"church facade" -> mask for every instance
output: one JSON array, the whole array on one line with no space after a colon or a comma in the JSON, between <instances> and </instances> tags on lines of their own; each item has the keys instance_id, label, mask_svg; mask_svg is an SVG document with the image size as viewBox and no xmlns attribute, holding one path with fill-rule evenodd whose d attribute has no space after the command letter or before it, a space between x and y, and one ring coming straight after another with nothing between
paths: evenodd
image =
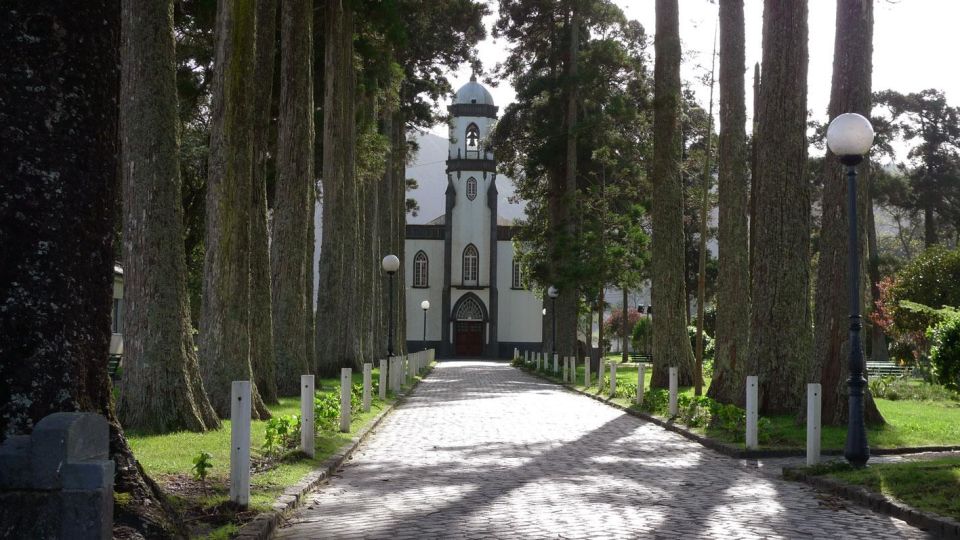
<instances>
[{"instance_id":1,"label":"church facade","mask_svg":"<svg viewBox=\"0 0 960 540\"><path fill-rule=\"evenodd\" d=\"M458 90L448 110L451 116L446 174L445 214L426 224L407 225L405 246L406 306L407 321L406 336L408 350L419 350L425 346L437 349L439 357L510 358L515 347L531 348L540 346L542 331L542 302L532 291L525 289L519 261L515 260L512 240L516 230L512 223L498 216L496 161L492 152L484 147L499 111L488 90L472 78L470 82ZM420 308L424 300L429 301L429 310Z\"/></svg>"}]
</instances>

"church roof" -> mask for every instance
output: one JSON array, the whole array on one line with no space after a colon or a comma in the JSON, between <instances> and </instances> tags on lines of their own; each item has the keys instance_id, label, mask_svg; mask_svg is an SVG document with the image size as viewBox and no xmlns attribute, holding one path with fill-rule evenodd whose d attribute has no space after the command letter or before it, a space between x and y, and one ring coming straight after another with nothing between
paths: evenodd
<instances>
[{"instance_id":1,"label":"church roof","mask_svg":"<svg viewBox=\"0 0 960 540\"><path fill-rule=\"evenodd\" d=\"M495 105L491 94L484 86L477 82L475 76L471 76L470 82L461 87L456 93L452 104L474 104Z\"/></svg>"}]
</instances>

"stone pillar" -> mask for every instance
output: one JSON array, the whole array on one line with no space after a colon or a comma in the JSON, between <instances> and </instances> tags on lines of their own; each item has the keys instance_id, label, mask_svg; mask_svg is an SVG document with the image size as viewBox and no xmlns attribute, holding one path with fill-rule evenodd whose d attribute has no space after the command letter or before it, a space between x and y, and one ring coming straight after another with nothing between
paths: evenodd
<instances>
[{"instance_id":1,"label":"stone pillar","mask_svg":"<svg viewBox=\"0 0 960 540\"><path fill-rule=\"evenodd\" d=\"M750 449L758 447L758 435L757 431L758 417L758 376L748 376L746 387L746 447Z\"/></svg>"},{"instance_id":2,"label":"stone pillar","mask_svg":"<svg viewBox=\"0 0 960 540\"><path fill-rule=\"evenodd\" d=\"M387 396L387 378L388 370L387 365L388 361L385 359L380 359L379 364L379 370L378 393L380 401L385 401Z\"/></svg>"},{"instance_id":3,"label":"stone pillar","mask_svg":"<svg viewBox=\"0 0 960 540\"><path fill-rule=\"evenodd\" d=\"M314 375L301 375L301 450L311 457L315 457L315 412L314 408L315 380Z\"/></svg>"},{"instance_id":4,"label":"stone pillar","mask_svg":"<svg viewBox=\"0 0 960 540\"><path fill-rule=\"evenodd\" d=\"M363 412L369 412L371 406L372 380L372 363L364 363L363 368Z\"/></svg>"},{"instance_id":5,"label":"stone pillar","mask_svg":"<svg viewBox=\"0 0 960 540\"><path fill-rule=\"evenodd\" d=\"M674 418L678 413L678 367L669 367L669 416Z\"/></svg>"},{"instance_id":6,"label":"stone pillar","mask_svg":"<svg viewBox=\"0 0 960 540\"><path fill-rule=\"evenodd\" d=\"M229 499L239 505L245 507L249 504L250 488L250 454L252 401L251 400L251 381L233 381L231 395L231 465Z\"/></svg>"},{"instance_id":7,"label":"stone pillar","mask_svg":"<svg viewBox=\"0 0 960 540\"><path fill-rule=\"evenodd\" d=\"M22 538L65 538L87 540L112 538L114 461L109 460L109 427L105 417L93 413L61 412L49 415L38 422L31 434L9 437L0 448L0 536Z\"/></svg>"},{"instance_id":8,"label":"stone pillar","mask_svg":"<svg viewBox=\"0 0 960 540\"><path fill-rule=\"evenodd\" d=\"M351 413L352 368L341 368L341 400L340 423L340 431L346 433L350 432Z\"/></svg>"},{"instance_id":9,"label":"stone pillar","mask_svg":"<svg viewBox=\"0 0 960 540\"><path fill-rule=\"evenodd\" d=\"M614 398L616 393L616 379L617 363L611 361L610 366L610 399Z\"/></svg>"},{"instance_id":10,"label":"stone pillar","mask_svg":"<svg viewBox=\"0 0 960 540\"><path fill-rule=\"evenodd\" d=\"M807 453L806 462L808 466L815 465L819 462L821 446L821 384L817 383L809 383L807 386L807 432L806 447Z\"/></svg>"},{"instance_id":11,"label":"stone pillar","mask_svg":"<svg viewBox=\"0 0 960 540\"><path fill-rule=\"evenodd\" d=\"M591 360L589 356L585 358L585 365L584 386L588 388L591 384L590 370L591 366Z\"/></svg>"}]
</instances>

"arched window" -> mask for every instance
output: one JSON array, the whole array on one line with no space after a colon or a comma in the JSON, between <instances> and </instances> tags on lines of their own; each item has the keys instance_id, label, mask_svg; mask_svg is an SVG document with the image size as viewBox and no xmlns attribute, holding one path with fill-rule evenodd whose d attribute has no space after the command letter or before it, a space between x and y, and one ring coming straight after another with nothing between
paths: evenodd
<instances>
[{"instance_id":1,"label":"arched window","mask_svg":"<svg viewBox=\"0 0 960 540\"><path fill-rule=\"evenodd\" d=\"M462 271L463 285L477 285L478 279L479 260L478 251L474 245L470 244L463 250L462 267Z\"/></svg>"},{"instance_id":2,"label":"arched window","mask_svg":"<svg viewBox=\"0 0 960 540\"><path fill-rule=\"evenodd\" d=\"M467 159L468 158L472 157L479 158L480 148L480 134L478 126L474 123L470 123L466 129L465 138L465 151Z\"/></svg>"},{"instance_id":3,"label":"arched window","mask_svg":"<svg viewBox=\"0 0 960 540\"><path fill-rule=\"evenodd\" d=\"M455 320L460 321L484 321L483 310L475 298L468 297L461 302L455 314Z\"/></svg>"},{"instance_id":4,"label":"arched window","mask_svg":"<svg viewBox=\"0 0 960 540\"><path fill-rule=\"evenodd\" d=\"M512 288L517 289L522 289L522 283L521 266L520 261L515 257L512 262Z\"/></svg>"},{"instance_id":5,"label":"arched window","mask_svg":"<svg viewBox=\"0 0 960 540\"><path fill-rule=\"evenodd\" d=\"M476 198L477 194L477 180L473 177L469 177L466 183L466 195L468 199L472 201Z\"/></svg>"},{"instance_id":6,"label":"arched window","mask_svg":"<svg viewBox=\"0 0 960 540\"><path fill-rule=\"evenodd\" d=\"M429 264L427 255L421 250L415 256L413 262L414 277L413 278L413 286L420 288L428 288Z\"/></svg>"}]
</instances>

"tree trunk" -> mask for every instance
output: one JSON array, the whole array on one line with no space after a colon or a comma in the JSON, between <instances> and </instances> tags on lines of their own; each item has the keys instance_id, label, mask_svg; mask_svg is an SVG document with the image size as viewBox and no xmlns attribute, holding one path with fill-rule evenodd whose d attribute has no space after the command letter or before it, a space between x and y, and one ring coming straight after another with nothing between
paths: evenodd
<instances>
[{"instance_id":1,"label":"tree trunk","mask_svg":"<svg viewBox=\"0 0 960 540\"><path fill-rule=\"evenodd\" d=\"M849 332L848 241L847 184L843 167L832 152L828 152L825 160L819 259L815 304L815 324L812 373L810 381L822 383L822 419L825 424L842 425L846 423L850 348ZM832 84L828 115L831 119L843 113L854 112L869 117L871 109L871 92L873 21L873 0L842 0L837 3L836 24L842 31L836 33ZM864 406L867 423L882 423L883 419L867 391ZM858 249L863 253L866 211L858 213ZM862 175L859 180L857 197L862 204L866 199L865 183ZM859 167L861 175L869 174L869 161ZM856 292L862 305L863 288Z\"/></svg>"},{"instance_id":2,"label":"tree trunk","mask_svg":"<svg viewBox=\"0 0 960 540\"><path fill-rule=\"evenodd\" d=\"M200 329L200 358L205 386L214 409L223 417L230 416L231 381L253 380L250 356L250 215L253 162L253 107L246 88L254 73L256 18L252 3L221 2L218 7L215 35L215 61L211 113L211 134L206 203L206 231L202 313ZM252 417L259 420L270 416L253 384Z\"/></svg>"},{"instance_id":3,"label":"tree trunk","mask_svg":"<svg viewBox=\"0 0 960 540\"><path fill-rule=\"evenodd\" d=\"M716 344L713 379L706 395L720 402L744 405L745 366L747 355L750 305L748 229L747 211L748 193L744 72L745 68L743 0L721 0L719 8L720 18L720 127L718 155L719 177L719 242Z\"/></svg>"},{"instance_id":4,"label":"tree trunk","mask_svg":"<svg viewBox=\"0 0 960 540\"><path fill-rule=\"evenodd\" d=\"M318 373L323 376L335 376L341 367L353 367L357 356L356 311L354 304L356 289L356 266L360 260L357 250L359 235L357 228L358 194L354 178L356 138L353 51L354 14L350 6L340 2L327 2L325 16L325 89L324 93L322 243L319 267L320 274L317 295L316 330L316 349Z\"/></svg>"},{"instance_id":5,"label":"tree trunk","mask_svg":"<svg viewBox=\"0 0 960 540\"><path fill-rule=\"evenodd\" d=\"M110 337L110 320L120 163L117 132L119 117L121 6L116 0L98 0L75 4L23 3L0 19L0 43L10 61L0 62L0 149L0 207L0 244L4 249L0 275L0 296L5 302L0 314L0 335L18 338L0 340L0 380L4 381L0 406L0 442L14 435L29 434L37 422L54 412L85 411L105 415L110 425L110 457L116 462L114 492L129 495L134 504L117 504L114 516L116 530L132 528L150 539L186 536L175 522L175 514L154 483L147 478L133 456L114 412L106 366ZM16 531L20 536L31 537L31 531Z\"/></svg>"},{"instance_id":6,"label":"tree trunk","mask_svg":"<svg viewBox=\"0 0 960 540\"><path fill-rule=\"evenodd\" d=\"M277 404L278 400L272 310L271 270L266 186L269 175L268 161L275 148L270 137L273 124L272 110L277 28L277 0L263 0L257 4L257 45L254 76L255 102L258 106L255 115L254 146L255 155L251 202L251 314L250 325L251 347L251 365L255 382L262 398L266 404Z\"/></svg>"},{"instance_id":7,"label":"tree trunk","mask_svg":"<svg viewBox=\"0 0 960 540\"><path fill-rule=\"evenodd\" d=\"M122 23L120 129L122 152L124 300L124 379L117 411L126 428L161 433L181 430L200 431L219 427L219 421L204 392L195 351L186 288L186 263L182 239L183 221L181 202L177 131L178 125L172 3L129 0L123 3Z\"/></svg>"},{"instance_id":8,"label":"tree trunk","mask_svg":"<svg viewBox=\"0 0 960 540\"><path fill-rule=\"evenodd\" d=\"M759 401L761 414L796 413L805 401L804 383L809 365L810 329L809 281L810 191L806 176L807 148L806 132L807 30L807 0L788 2L765 0L763 38L763 83L760 88L759 125L755 139L757 146L757 183L754 189L756 206L753 265L751 269L752 299L748 375L759 375ZM821 261L821 268L834 269Z\"/></svg>"},{"instance_id":9,"label":"tree trunk","mask_svg":"<svg viewBox=\"0 0 960 540\"><path fill-rule=\"evenodd\" d=\"M880 299L879 283L881 279L879 268L879 258L876 231L876 225L873 204L873 175L869 174L866 180L866 193L867 199L866 203L867 219L868 273L871 294L868 310L873 310ZM878 324L869 324L871 340L870 356L873 361L889 361L889 354L886 336Z\"/></svg>"},{"instance_id":10,"label":"tree trunk","mask_svg":"<svg viewBox=\"0 0 960 540\"><path fill-rule=\"evenodd\" d=\"M278 121L277 176L271 246L274 342L278 392L282 395L298 395L300 376L313 372L307 357L307 339L304 333L308 308L306 292L308 273L312 263L308 262L307 237L313 221L309 215L310 186L313 180L313 145L312 34L312 0L282 0L281 5L281 83L280 112Z\"/></svg>"},{"instance_id":11,"label":"tree trunk","mask_svg":"<svg viewBox=\"0 0 960 540\"><path fill-rule=\"evenodd\" d=\"M656 310L653 320L653 369L651 388L668 387L668 367L679 367L679 385L688 386L693 384L694 368L693 354L686 329L686 299L685 282L682 190L680 172L680 51L678 0L656 0L654 128L654 154L652 166L653 190L657 195L652 206L652 304Z\"/></svg>"},{"instance_id":12,"label":"tree trunk","mask_svg":"<svg viewBox=\"0 0 960 540\"><path fill-rule=\"evenodd\" d=\"M629 360L628 353L629 345L629 325L628 290L625 285L622 289L622 300L623 306L621 326L622 333L621 338L622 342L621 351L621 361L625 363Z\"/></svg>"}]
</instances>

